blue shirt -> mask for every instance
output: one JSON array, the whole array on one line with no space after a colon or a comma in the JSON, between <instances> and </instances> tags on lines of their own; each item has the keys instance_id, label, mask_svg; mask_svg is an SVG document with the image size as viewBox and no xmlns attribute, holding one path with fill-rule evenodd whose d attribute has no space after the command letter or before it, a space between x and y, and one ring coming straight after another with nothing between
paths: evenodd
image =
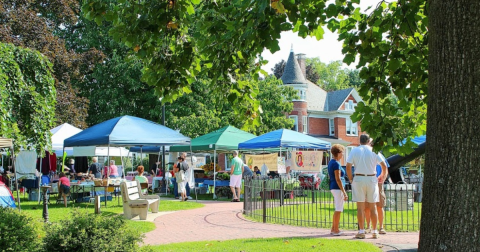
<instances>
[{"instance_id":1,"label":"blue shirt","mask_svg":"<svg viewBox=\"0 0 480 252\"><path fill-rule=\"evenodd\" d=\"M331 159L328 165L328 172L330 179L330 190L334 190L335 189L340 190L335 178L335 172L336 170L340 170L340 178L342 182L342 185L345 186L345 171L343 167L341 166L339 162L334 159Z\"/></svg>"}]
</instances>

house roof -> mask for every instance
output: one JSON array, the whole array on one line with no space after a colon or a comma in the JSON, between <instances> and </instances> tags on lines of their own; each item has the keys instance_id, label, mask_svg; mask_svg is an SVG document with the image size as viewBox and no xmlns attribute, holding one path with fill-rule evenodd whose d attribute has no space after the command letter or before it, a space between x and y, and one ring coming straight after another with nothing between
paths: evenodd
<instances>
[{"instance_id":1,"label":"house roof","mask_svg":"<svg viewBox=\"0 0 480 252\"><path fill-rule=\"evenodd\" d=\"M303 75L302 71L295 57L293 50L291 50L286 64L284 70L284 72L281 78L284 84L306 84L306 79Z\"/></svg>"},{"instance_id":2,"label":"house roof","mask_svg":"<svg viewBox=\"0 0 480 252\"><path fill-rule=\"evenodd\" d=\"M307 90L308 90L306 94L307 110L314 111L324 111L326 110L327 92L321 88L317 85L307 80Z\"/></svg>"},{"instance_id":3,"label":"house roof","mask_svg":"<svg viewBox=\"0 0 480 252\"><path fill-rule=\"evenodd\" d=\"M350 94L354 88L350 88L346 89L340 90L329 92L328 91L327 99L328 105L326 111L334 111L338 110L345 100Z\"/></svg>"}]
</instances>

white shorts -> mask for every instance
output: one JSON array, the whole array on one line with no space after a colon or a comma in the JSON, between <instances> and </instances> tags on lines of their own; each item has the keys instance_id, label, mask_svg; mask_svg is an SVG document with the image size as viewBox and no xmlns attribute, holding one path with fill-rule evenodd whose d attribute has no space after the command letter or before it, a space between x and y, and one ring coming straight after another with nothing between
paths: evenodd
<instances>
[{"instance_id":1,"label":"white shorts","mask_svg":"<svg viewBox=\"0 0 480 252\"><path fill-rule=\"evenodd\" d=\"M379 191L377 178L374 176L355 176L353 180L352 187L352 201L357 202L363 202L374 203L379 202Z\"/></svg>"},{"instance_id":2,"label":"white shorts","mask_svg":"<svg viewBox=\"0 0 480 252\"><path fill-rule=\"evenodd\" d=\"M185 186L186 188L186 182L185 181L177 183L178 193L180 194L186 191Z\"/></svg>"},{"instance_id":3,"label":"white shorts","mask_svg":"<svg viewBox=\"0 0 480 252\"><path fill-rule=\"evenodd\" d=\"M344 196L341 190L337 189L334 189L330 190L334 198L335 210L337 212L343 212L344 206Z\"/></svg>"},{"instance_id":4,"label":"white shorts","mask_svg":"<svg viewBox=\"0 0 480 252\"><path fill-rule=\"evenodd\" d=\"M241 186L242 175L231 175L230 178L230 182L229 186L232 187L240 188Z\"/></svg>"}]
</instances>

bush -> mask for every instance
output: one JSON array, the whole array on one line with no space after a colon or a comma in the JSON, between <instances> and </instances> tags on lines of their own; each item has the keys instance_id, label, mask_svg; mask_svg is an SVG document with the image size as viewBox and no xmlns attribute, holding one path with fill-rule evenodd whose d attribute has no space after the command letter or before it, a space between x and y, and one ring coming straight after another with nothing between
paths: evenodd
<instances>
[{"instance_id":1,"label":"bush","mask_svg":"<svg viewBox=\"0 0 480 252\"><path fill-rule=\"evenodd\" d=\"M39 251L41 247L41 239L37 236L38 230L36 223L31 217L15 209L0 207L0 251Z\"/></svg>"},{"instance_id":2,"label":"bush","mask_svg":"<svg viewBox=\"0 0 480 252\"><path fill-rule=\"evenodd\" d=\"M143 236L137 231L129 228L122 216L117 215L111 217L89 214L76 210L71 217L60 221L56 224L49 225L46 229L47 234L44 240L44 251L59 251L139 251L139 244L142 240Z\"/></svg>"}]
</instances>

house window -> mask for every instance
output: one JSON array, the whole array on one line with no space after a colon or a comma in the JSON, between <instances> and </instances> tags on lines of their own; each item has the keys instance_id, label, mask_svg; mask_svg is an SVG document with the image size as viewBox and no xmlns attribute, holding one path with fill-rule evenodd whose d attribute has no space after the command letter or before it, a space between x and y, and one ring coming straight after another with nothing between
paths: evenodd
<instances>
[{"instance_id":1,"label":"house window","mask_svg":"<svg viewBox=\"0 0 480 252\"><path fill-rule=\"evenodd\" d=\"M292 115L290 116L289 117L289 118L294 120L294 124L292 128L292 130L297 131L298 131L298 116L296 115Z\"/></svg>"},{"instance_id":2,"label":"house window","mask_svg":"<svg viewBox=\"0 0 480 252\"><path fill-rule=\"evenodd\" d=\"M303 133L307 133L308 135L308 118L307 116L303 116Z\"/></svg>"},{"instance_id":3,"label":"house window","mask_svg":"<svg viewBox=\"0 0 480 252\"><path fill-rule=\"evenodd\" d=\"M350 100L346 102L345 105L345 110L354 110L354 109L356 105L356 104L353 103L353 100Z\"/></svg>"},{"instance_id":4,"label":"house window","mask_svg":"<svg viewBox=\"0 0 480 252\"><path fill-rule=\"evenodd\" d=\"M298 92L299 100L305 100L306 98L306 91L302 90L299 90Z\"/></svg>"},{"instance_id":5,"label":"house window","mask_svg":"<svg viewBox=\"0 0 480 252\"><path fill-rule=\"evenodd\" d=\"M347 163L346 161L349 155L354 148L354 146L347 146L346 149L346 153L345 153L343 158L344 158L345 165Z\"/></svg>"},{"instance_id":6,"label":"house window","mask_svg":"<svg viewBox=\"0 0 480 252\"><path fill-rule=\"evenodd\" d=\"M352 135L356 136L358 135L357 128L357 122L353 123L350 118L346 118L346 135Z\"/></svg>"},{"instance_id":7,"label":"house window","mask_svg":"<svg viewBox=\"0 0 480 252\"><path fill-rule=\"evenodd\" d=\"M329 119L329 135L334 136L335 134L335 130L334 119Z\"/></svg>"}]
</instances>

